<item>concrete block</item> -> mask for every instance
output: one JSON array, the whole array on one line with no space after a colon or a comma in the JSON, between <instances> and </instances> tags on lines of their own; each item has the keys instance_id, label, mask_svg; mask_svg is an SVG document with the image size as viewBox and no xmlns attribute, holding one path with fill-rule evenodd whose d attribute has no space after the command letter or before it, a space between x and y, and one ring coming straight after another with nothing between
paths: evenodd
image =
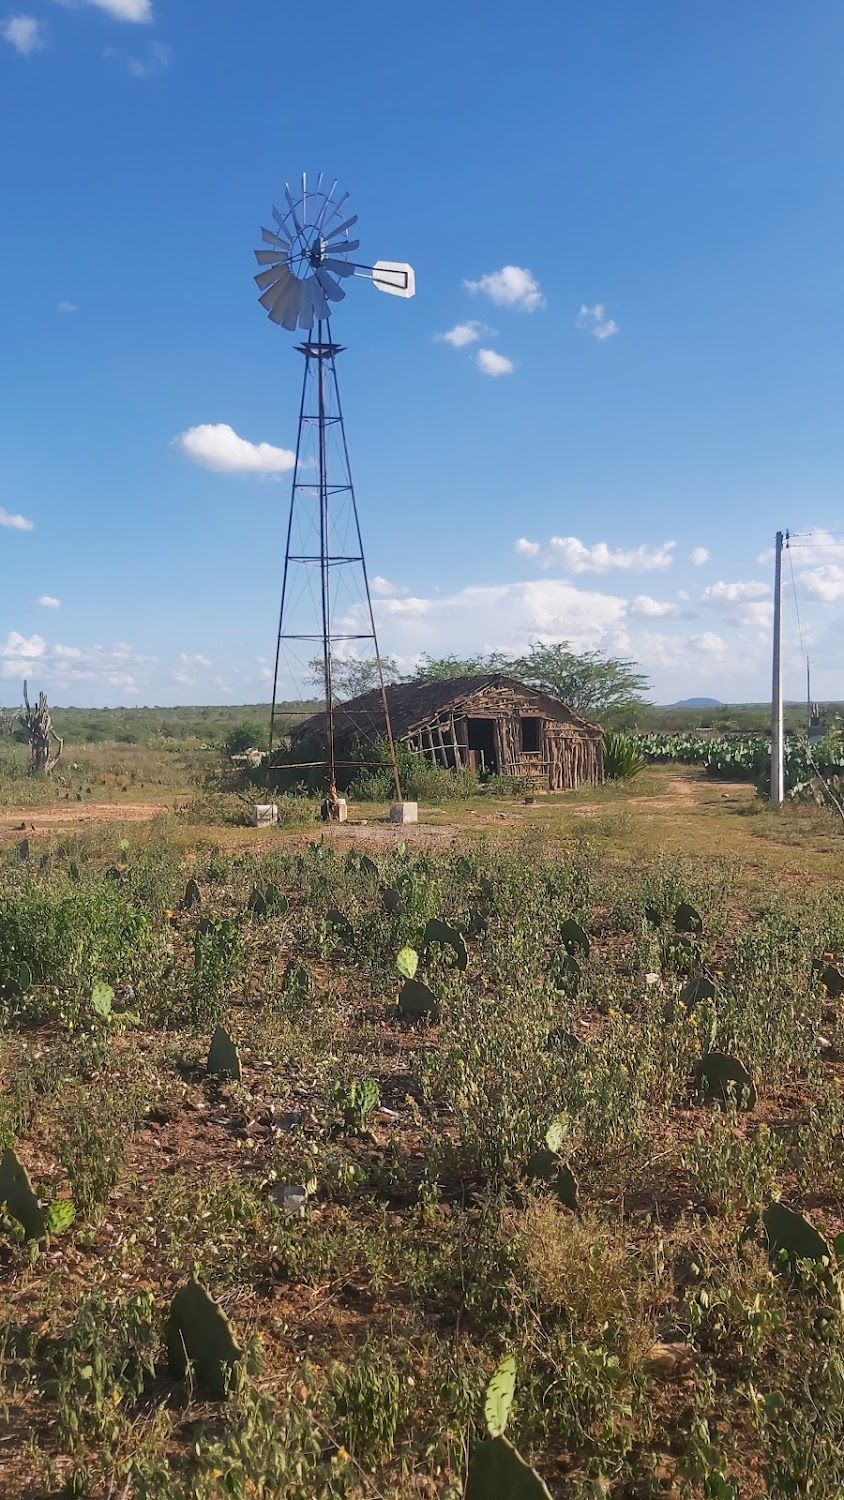
<instances>
[{"instance_id":1,"label":"concrete block","mask_svg":"<svg viewBox=\"0 0 844 1500\"><path fill-rule=\"evenodd\" d=\"M418 802L398 802L391 804L389 817L391 823L405 824L418 822Z\"/></svg>"},{"instance_id":2,"label":"concrete block","mask_svg":"<svg viewBox=\"0 0 844 1500\"><path fill-rule=\"evenodd\" d=\"M337 821L342 822L346 821L348 817L348 812L346 800L341 797L337 799Z\"/></svg>"},{"instance_id":3,"label":"concrete block","mask_svg":"<svg viewBox=\"0 0 844 1500\"><path fill-rule=\"evenodd\" d=\"M276 804L253 805L251 817L251 822L252 826L257 827L274 825L278 823L278 808Z\"/></svg>"}]
</instances>

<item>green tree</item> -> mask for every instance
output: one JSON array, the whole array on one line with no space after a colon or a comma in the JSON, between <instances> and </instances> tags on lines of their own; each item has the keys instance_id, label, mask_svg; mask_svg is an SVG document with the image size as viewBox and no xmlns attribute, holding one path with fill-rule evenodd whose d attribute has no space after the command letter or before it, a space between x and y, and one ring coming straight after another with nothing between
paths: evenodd
<instances>
[{"instance_id":1,"label":"green tree","mask_svg":"<svg viewBox=\"0 0 844 1500\"><path fill-rule=\"evenodd\" d=\"M503 670L527 684L561 699L578 713L599 719L621 716L635 712L646 706L647 678L637 670L637 663L596 650L579 653L572 651L566 641L548 644L532 642L526 655L510 662Z\"/></svg>"},{"instance_id":2,"label":"green tree","mask_svg":"<svg viewBox=\"0 0 844 1500\"><path fill-rule=\"evenodd\" d=\"M256 721L247 721L233 728L225 738L225 752L230 756L241 754L250 749L266 749L268 742L268 732L266 727Z\"/></svg>"},{"instance_id":3,"label":"green tree","mask_svg":"<svg viewBox=\"0 0 844 1500\"><path fill-rule=\"evenodd\" d=\"M380 686L377 657L367 658L332 659L332 674L333 696L336 702L345 702ZM308 663L307 683L322 691L324 682L324 665L322 657L316 657ZM393 658L380 656L380 664L384 682L389 683L401 680L399 670Z\"/></svg>"},{"instance_id":4,"label":"green tree","mask_svg":"<svg viewBox=\"0 0 844 1500\"><path fill-rule=\"evenodd\" d=\"M424 654L410 680L415 681L443 681L461 677L494 672L511 672L513 663L500 653L491 653L490 655L460 658L452 654L436 658Z\"/></svg>"}]
</instances>

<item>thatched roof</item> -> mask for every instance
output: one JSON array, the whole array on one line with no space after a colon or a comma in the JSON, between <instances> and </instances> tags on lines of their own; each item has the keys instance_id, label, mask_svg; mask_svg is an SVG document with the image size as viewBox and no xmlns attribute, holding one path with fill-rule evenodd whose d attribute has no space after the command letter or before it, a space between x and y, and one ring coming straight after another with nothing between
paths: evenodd
<instances>
[{"instance_id":1,"label":"thatched roof","mask_svg":"<svg viewBox=\"0 0 844 1500\"><path fill-rule=\"evenodd\" d=\"M568 724L588 738L601 737L600 727L584 719L560 700L500 673L485 673L451 679L389 684L386 691L393 738L399 740L430 723L439 715L468 706L466 701L489 687L509 689L539 715L557 722ZM334 716L336 740L349 741L357 737L371 739L386 734L381 689L377 688L336 706ZM326 734L325 712L312 716L297 725L290 736L295 741L318 740Z\"/></svg>"}]
</instances>

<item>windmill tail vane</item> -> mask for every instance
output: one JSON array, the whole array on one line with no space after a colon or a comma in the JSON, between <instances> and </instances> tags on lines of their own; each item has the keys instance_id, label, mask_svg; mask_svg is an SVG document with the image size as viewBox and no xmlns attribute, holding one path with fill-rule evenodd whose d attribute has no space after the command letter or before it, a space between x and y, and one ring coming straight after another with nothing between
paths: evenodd
<instances>
[{"instance_id":1,"label":"windmill tail vane","mask_svg":"<svg viewBox=\"0 0 844 1500\"><path fill-rule=\"evenodd\" d=\"M339 193L336 179L327 188L321 172L311 187L304 172L297 191L285 184L283 208L272 207L273 229L261 228L262 247L257 250L259 300L271 321L291 332L301 330L307 336L297 347L305 361L283 574L270 727L270 754L277 731L280 674L302 650L318 652L325 700L325 754L326 806L338 808L333 672L338 655L356 654L367 641L373 649L383 711L383 728L398 801L402 798L397 764L337 380L336 357L344 349L331 339L330 316L353 280L367 280L380 292L408 299L415 294L415 272L407 263L383 260L368 263L354 258L361 241L351 236L359 217L349 211L349 193ZM320 586L318 600L312 582L318 569Z\"/></svg>"}]
</instances>

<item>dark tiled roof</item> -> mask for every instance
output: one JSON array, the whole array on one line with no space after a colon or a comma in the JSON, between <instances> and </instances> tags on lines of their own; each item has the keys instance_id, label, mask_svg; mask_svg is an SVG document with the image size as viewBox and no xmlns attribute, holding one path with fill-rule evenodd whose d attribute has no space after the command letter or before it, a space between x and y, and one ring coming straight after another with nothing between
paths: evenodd
<instances>
[{"instance_id":1,"label":"dark tiled roof","mask_svg":"<svg viewBox=\"0 0 844 1500\"><path fill-rule=\"evenodd\" d=\"M427 724L443 711L448 711L489 686L509 688L549 718L569 724L590 737L601 735L600 727L584 719L559 700L501 673L488 673L443 680L388 684L386 691L393 738L401 739L414 730ZM381 690L377 688L335 707L335 738L345 741L358 737L370 739L386 734ZM296 726L291 737L295 742L318 739L325 735L325 712L312 716Z\"/></svg>"}]
</instances>

